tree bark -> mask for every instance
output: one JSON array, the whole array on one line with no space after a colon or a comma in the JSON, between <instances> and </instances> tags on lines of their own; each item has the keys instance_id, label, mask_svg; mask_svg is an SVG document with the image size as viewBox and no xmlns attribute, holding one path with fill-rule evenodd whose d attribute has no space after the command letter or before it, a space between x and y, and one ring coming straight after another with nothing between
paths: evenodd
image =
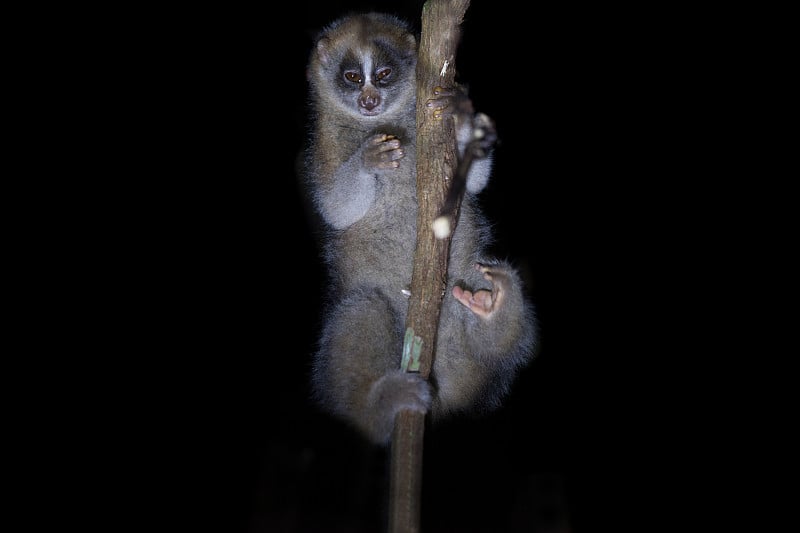
<instances>
[{"instance_id":1,"label":"tree bark","mask_svg":"<svg viewBox=\"0 0 800 533\"><path fill-rule=\"evenodd\" d=\"M421 34L416 72L417 82L416 135L417 167L416 185L418 201L417 232L409 308L406 320L406 343L403 350L403 368L407 371L417 371L427 380L433 363L441 304L447 285L447 272L450 238L436 239L432 226L444 203L448 187L457 165L454 125L451 117L436 121L425 106L436 86L453 87L455 79L455 58L460 35L460 26L470 0L430 0L422 7ZM391 444L389 533L417 533L420 529L420 506L424 428L425 416L419 413L402 410L396 418Z\"/></svg>"}]
</instances>

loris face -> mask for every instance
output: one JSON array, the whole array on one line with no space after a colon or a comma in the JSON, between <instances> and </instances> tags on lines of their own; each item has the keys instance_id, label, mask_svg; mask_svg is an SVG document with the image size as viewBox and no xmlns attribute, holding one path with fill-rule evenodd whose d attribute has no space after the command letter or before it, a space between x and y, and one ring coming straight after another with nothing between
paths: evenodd
<instances>
[{"instance_id":1,"label":"loris face","mask_svg":"<svg viewBox=\"0 0 800 533\"><path fill-rule=\"evenodd\" d=\"M316 56L311 67L317 79L310 75L310 80L317 83L320 96L326 99L326 104L336 106L343 112L360 118L375 117L408 112L414 101L415 89L416 42L413 36L403 28L381 19L361 17L333 27L319 39L315 52Z\"/></svg>"}]
</instances>

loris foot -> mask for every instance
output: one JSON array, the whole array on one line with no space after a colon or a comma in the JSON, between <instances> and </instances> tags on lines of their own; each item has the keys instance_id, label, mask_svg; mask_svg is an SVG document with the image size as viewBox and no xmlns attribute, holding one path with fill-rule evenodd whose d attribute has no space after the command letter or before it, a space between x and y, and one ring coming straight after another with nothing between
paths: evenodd
<instances>
[{"instance_id":1,"label":"loris foot","mask_svg":"<svg viewBox=\"0 0 800 533\"><path fill-rule=\"evenodd\" d=\"M495 311L501 307L506 293L512 281L502 268L476 264L475 268L483 273L485 279L492 282L493 287L491 291L490 290L480 289L474 292L468 291L456 285L453 289L453 296L461 303L477 315L486 319L490 318Z\"/></svg>"},{"instance_id":2,"label":"loris foot","mask_svg":"<svg viewBox=\"0 0 800 533\"><path fill-rule=\"evenodd\" d=\"M364 151L364 163L367 168L378 169L393 169L399 167L399 160L406 156L400 141L396 136L386 134L376 134L367 139Z\"/></svg>"},{"instance_id":3,"label":"loris foot","mask_svg":"<svg viewBox=\"0 0 800 533\"><path fill-rule=\"evenodd\" d=\"M396 414L401 410L408 410L425 413L429 410L432 400L431 385L417 373L410 373L400 370L395 370L384 375L373 385L368 398L368 430L373 441L380 443L386 443L390 439Z\"/></svg>"}]
</instances>

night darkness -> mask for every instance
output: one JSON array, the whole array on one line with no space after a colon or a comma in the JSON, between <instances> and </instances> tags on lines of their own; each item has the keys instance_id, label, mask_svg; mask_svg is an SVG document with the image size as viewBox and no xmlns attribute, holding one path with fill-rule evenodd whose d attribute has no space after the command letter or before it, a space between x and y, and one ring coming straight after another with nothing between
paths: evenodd
<instances>
[{"instance_id":1,"label":"night darkness","mask_svg":"<svg viewBox=\"0 0 800 533\"><path fill-rule=\"evenodd\" d=\"M418 23L423 2L314 2L295 0L275 12L251 9L168 14L153 32L137 34L151 58L133 67L148 77L132 90L149 96L132 111L131 120L157 123L137 138L138 153L130 165L140 177L128 187L141 220L129 232L144 255L131 254L130 300L145 304L135 318L135 352L147 354L129 366L143 384L130 404L131 414L139 411L138 397L153 405L139 419L147 430L138 449L152 485L144 506L169 512L171 530L194 529L195 523L219 532L377 532L384 528L388 479L385 453L364 443L351 430L317 410L309 399L308 374L325 286L315 240L295 171L296 159L305 137L305 65L315 31L345 12L379 6ZM618 194L637 163L620 152L637 141L638 107L621 107L634 88L615 80L626 64L634 64L627 28L607 24L614 14L535 6L520 14L507 3L475 0L467 12L457 64L458 79L468 85L475 107L494 118L499 134L493 177L481 200L498 239L494 252L510 259L522 270L537 311L541 339L535 360L521 374L502 410L476 419L456 419L426 431L422 519L423 532L582 532L623 525L637 491L624 458L640 444L642 420L626 404L632 388L647 388L646 379L633 386L618 376L635 327L621 317L631 295L615 289L638 265L616 242L630 228L618 208Z\"/></svg>"}]
</instances>

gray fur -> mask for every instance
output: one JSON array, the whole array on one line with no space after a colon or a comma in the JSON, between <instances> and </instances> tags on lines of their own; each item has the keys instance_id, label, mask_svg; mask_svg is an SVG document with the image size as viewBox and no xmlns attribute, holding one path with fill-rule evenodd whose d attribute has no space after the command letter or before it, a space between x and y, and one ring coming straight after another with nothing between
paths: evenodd
<instances>
[{"instance_id":1,"label":"gray fur","mask_svg":"<svg viewBox=\"0 0 800 533\"><path fill-rule=\"evenodd\" d=\"M430 382L399 371L408 299L401 291L410 287L416 235L415 65L417 45L407 26L393 16L374 14L347 16L329 25L319 36L308 66L311 112L310 142L306 157L306 181L313 202L327 227L323 253L330 274L325 319L314 361L312 380L316 397L325 408L357 427L373 442L385 444L389 440L395 414L402 408L428 412L432 420L449 413L498 406L509 390L519 368L530 360L534 352L535 328L533 308L525 296L520 277L510 264L483 255L492 238L473 196L486 186L491 168L491 157L477 161L470 173L456 231L451 242L448 289L443 300L437 345ZM471 291L498 289L474 267L475 263L491 266L492 278L503 287L504 301L488 318L480 317L456 300L451 291L456 284ZM364 83L348 82L346 72L357 70L365 56L373 71L356 73ZM457 143L463 147L472 131L459 126ZM388 83L378 83L382 71ZM361 96L368 90L371 100Z\"/></svg>"}]
</instances>

